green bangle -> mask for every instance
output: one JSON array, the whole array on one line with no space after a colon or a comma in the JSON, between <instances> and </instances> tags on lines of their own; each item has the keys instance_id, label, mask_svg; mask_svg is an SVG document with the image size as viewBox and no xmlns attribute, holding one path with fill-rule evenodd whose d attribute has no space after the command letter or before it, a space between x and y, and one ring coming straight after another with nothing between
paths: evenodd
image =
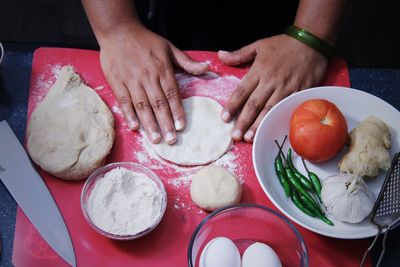
<instances>
[{"instance_id":1,"label":"green bangle","mask_svg":"<svg viewBox=\"0 0 400 267\"><path fill-rule=\"evenodd\" d=\"M334 53L334 48L328 43L320 38L309 32L304 29L298 27L294 25L289 25L291 26L288 26L285 32L288 35L302 42L310 47L314 49L323 55L328 59L332 57Z\"/></svg>"}]
</instances>

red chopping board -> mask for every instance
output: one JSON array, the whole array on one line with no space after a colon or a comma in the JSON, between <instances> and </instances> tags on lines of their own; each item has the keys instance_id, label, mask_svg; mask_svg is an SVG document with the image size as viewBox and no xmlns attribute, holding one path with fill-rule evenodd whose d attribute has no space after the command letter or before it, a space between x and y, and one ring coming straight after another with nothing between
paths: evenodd
<instances>
[{"instance_id":1,"label":"red chopping board","mask_svg":"<svg viewBox=\"0 0 400 267\"><path fill-rule=\"evenodd\" d=\"M116 139L107 162L127 161L138 162L150 168L161 177L166 187L168 198L167 210L159 226L147 236L133 241L113 241L102 236L92 230L86 222L80 208L80 195L84 182L68 182L55 178L43 171L39 171L52 194L63 216L71 236L77 259L77 266L187 266L187 247L193 231L198 224L207 214L195 206L190 199L188 180L181 176L190 173L152 158L154 155L144 148L143 137L138 133L129 131L118 108L110 87L106 82L100 67L98 51L57 48L41 48L35 51L33 60L28 111L28 117L43 98L55 80L54 75L61 66L72 65L88 85L95 89L112 111L115 118ZM184 98L193 95L203 95L212 97L223 104L248 69L228 67L222 64L214 52L187 52L191 57L197 60L209 63L211 71L224 77L219 79L212 74L196 78L183 74L177 75ZM305 240L309 252L310 266L359 266L362 254L368 245L368 240L342 240L322 236L296 225ZM16 267L29 266L68 266L43 240L21 210L18 207L14 240L13 263ZM251 160L251 144L235 143L227 164L234 165L233 171L243 182L243 203L257 203L277 210L264 193L258 183ZM350 87L348 71L345 61L335 59L331 61L324 84Z\"/></svg>"}]
</instances>

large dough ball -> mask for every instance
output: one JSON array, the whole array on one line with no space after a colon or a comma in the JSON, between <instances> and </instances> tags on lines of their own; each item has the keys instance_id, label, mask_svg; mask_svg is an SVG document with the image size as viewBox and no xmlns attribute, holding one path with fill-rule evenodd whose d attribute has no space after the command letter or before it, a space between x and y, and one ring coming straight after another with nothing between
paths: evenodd
<instances>
[{"instance_id":1,"label":"large dough ball","mask_svg":"<svg viewBox=\"0 0 400 267\"><path fill-rule=\"evenodd\" d=\"M77 180L86 178L95 170L105 164L105 159L112 147L114 139L114 119L111 112L94 90L85 85L71 67L67 66L62 69L56 82L43 101L34 111L30 118L27 130L27 149L33 161L46 171L58 177L69 180Z\"/></svg>"},{"instance_id":2,"label":"large dough ball","mask_svg":"<svg viewBox=\"0 0 400 267\"><path fill-rule=\"evenodd\" d=\"M192 179L190 190L192 200L195 204L204 209L212 211L221 208L225 206L239 203L240 201L242 189L240 183L234 175L222 167L210 165L201 169Z\"/></svg>"}]
</instances>

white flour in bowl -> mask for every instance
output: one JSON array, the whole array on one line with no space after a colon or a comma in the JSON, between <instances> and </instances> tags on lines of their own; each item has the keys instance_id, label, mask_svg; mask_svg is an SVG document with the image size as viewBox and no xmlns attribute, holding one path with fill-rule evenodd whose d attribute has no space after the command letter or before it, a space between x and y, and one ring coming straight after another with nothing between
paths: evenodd
<instances>
[{"instance_id":1,"label":"white flour in bowl","mask_svg":"<svg viewBox=\"0 0 400 267\"><path fill-rule=\"evenodd\" d=\"M91 219L96 226L105 231L113 234L126 235L132 235L142 231L150 227L159 218L162 211L162 202L163 198L161 190L157 187L156 183L142 173L137 173L124 168L115 168L105 174L103 178L96 182L94 189L92 191L88 200L88 213Z\"/></svg>"}]
</instances>

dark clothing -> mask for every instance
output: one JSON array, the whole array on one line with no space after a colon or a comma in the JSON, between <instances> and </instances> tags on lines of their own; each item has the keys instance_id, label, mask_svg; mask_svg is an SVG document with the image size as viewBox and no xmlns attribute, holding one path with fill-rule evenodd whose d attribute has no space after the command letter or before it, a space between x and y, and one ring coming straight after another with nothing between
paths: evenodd
<instances>
[{"instance_id":1,"label":"dark clothing","mask_svg":"<svg viewBox=\"0 0 400 267\"><path fill-rule=\"evenodd\" d=\"M285 27L293 23L298 4L297 0L289 0L261 1L253 0L233 1L223 0L217 1L205 0L201 1L181 0L136 0L135 4L141 19L147 27L165 37L179 48L185 50L234 50L251 43L259 39L282 33Z\"/></svg>"}]
</instances>

